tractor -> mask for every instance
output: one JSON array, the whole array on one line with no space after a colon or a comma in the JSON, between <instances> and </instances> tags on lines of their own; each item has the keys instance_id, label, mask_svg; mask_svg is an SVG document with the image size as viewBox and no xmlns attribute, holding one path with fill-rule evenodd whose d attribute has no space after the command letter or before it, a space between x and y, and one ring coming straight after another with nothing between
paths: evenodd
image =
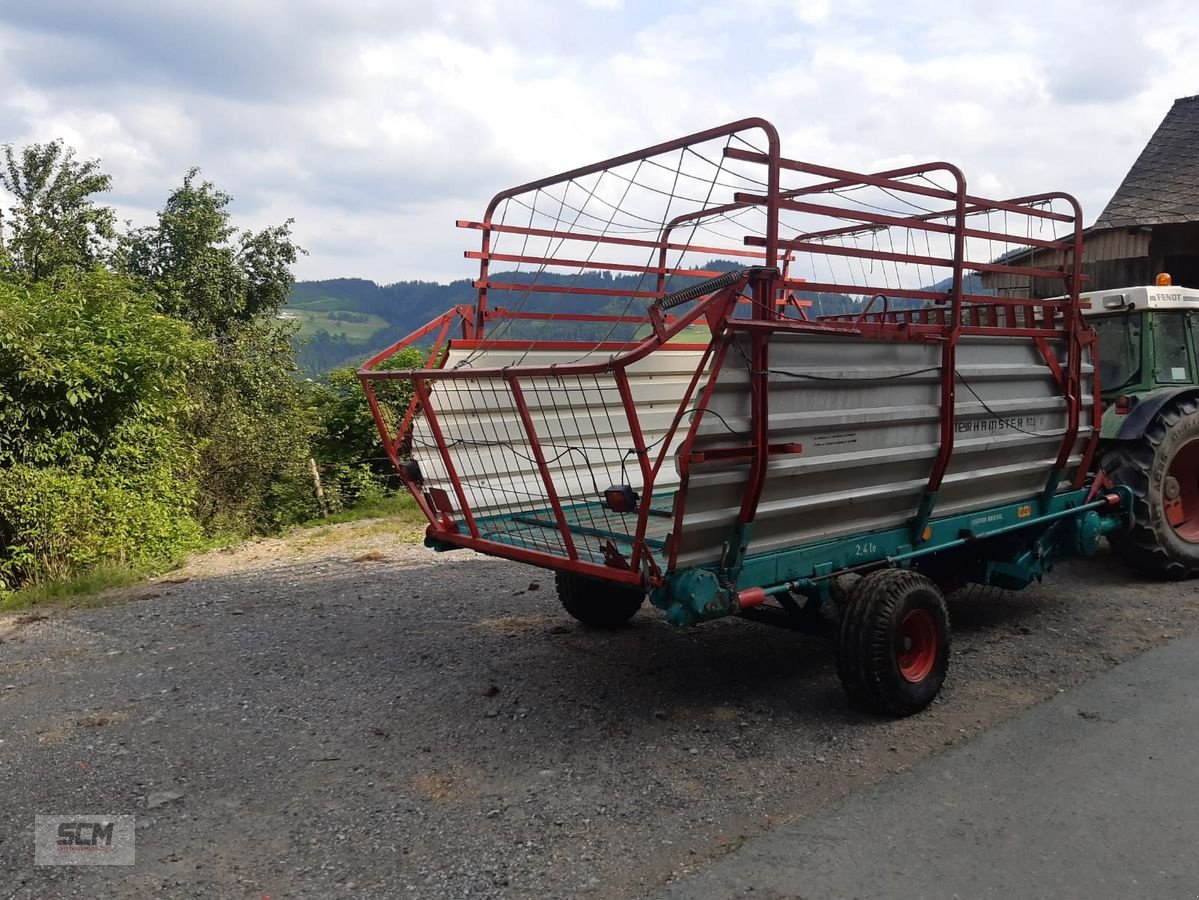
<instances>
[{"instance_id":1,"label":"tractor","mask_svg":"<svg viewBox=\"0 0 1199 900\"><path fill-rule=\"evenodd\" d=\"M1083 314L1098 337L1097 359L1103 409L1100 451L1101 468L1107 479L1133 490L1132 527L1126 532L1108 535L1114 550L1135 568L1159 577L1181 579L1199 574L1199 321L1199 289L1175 286L1164 273L1155 285L1086 292L1080 295Z\"/></svg>"}]
</instances>

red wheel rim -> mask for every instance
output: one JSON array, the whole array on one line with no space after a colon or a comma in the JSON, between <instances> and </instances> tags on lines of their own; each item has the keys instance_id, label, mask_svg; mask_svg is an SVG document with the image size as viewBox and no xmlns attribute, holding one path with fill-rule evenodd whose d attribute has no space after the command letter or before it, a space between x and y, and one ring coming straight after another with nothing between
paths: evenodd
<instances>
[{"instance_id":1,"label":"red wheel rim","mask_svg":"<svg viewBox=\"0 0 1199 900\"><path fill-rule=\"evenodd\" d=\"M928 677L936 662L938 645L936 624L931 614L925 609L915 609L906 614L900 625L897 652L897 661L899 670L904 679L912 683L919 683Z\"/></svg>"},{"instance_id":2,"label":"red wheel rim","mask_svg":"<svg viewBox=\"0 0 1199 900\"><path fill-rule=\"evenodd\" d=\"M1166 519L1179 537L1191 543L1199 543L1199 439L1194 439L1183 445L1171 460L1163 489L1163 502Z\"/></svg>"}]
</instances>

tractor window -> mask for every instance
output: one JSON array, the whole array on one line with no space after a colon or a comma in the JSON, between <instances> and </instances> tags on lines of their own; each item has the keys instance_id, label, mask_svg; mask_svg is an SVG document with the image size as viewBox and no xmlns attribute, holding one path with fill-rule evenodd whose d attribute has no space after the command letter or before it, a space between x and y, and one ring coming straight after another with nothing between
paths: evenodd
<instances>
[{"instance_id":1,"label":"tractor window","mask_svg":"<svg viewBox=\"0 0 1199 900\"><path fill-rule=\"evenodd\" d=\"M1185 383L1191 380L1186 337L1187 330L1185 316L1181 313L1159 313L1154 316L1156 380L1162 383Z\"/></svg>"},{"instance_id":2,"label":"tractor window","mask_svg":"<svg viewBox=\"0 0 1199 900\"><path fill-rule=\"evenodd\" d=\"M1126 314L1091 318L1089 323L1097 333L1098 341L1097 352L1101 386L1103 391L1118 390L1141 381L1141 317Z\"/></svg>"}]
</instances>

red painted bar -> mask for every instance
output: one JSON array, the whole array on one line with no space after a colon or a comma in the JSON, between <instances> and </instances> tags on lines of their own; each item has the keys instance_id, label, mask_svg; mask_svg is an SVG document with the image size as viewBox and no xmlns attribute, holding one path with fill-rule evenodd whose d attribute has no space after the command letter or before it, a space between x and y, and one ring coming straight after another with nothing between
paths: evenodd
<instances>
[{"instance_id":1,"label":"red painted bar","mask_svg":"<svg viewBox=\"0 0 1199 900\"><path fill-rule=\"evenodd\" d=\"M642 272L649 274L681 275L699 277L712 277L725 273L716 271L710 271L682 268L667 268L645 265L586 260L566 259L509 254L499 254L493 253L485 255L478 251L465 251L463 255L467 258L519 263L528 263L540 266L550 266L579 269L579 268L633 272Z\"/></svg>"},{"instance_id":2,"label":"red painted bar","mask_svg":"<svg viewBox=\"0 0 1199 900\"><path fill-rule=\"evenodd\" d=\"M732 247L718 247L690 244L666 243L644 239L624 238L605 235L497 224L487 225L477 222L458 220L457 227L487 230L497 233L506 233L587 242L658 249L662 248L700 253L714 253L727 254L739 257L764 260L766 255L764 252L754 252ZM704 212L708 214L717 214L719 207ZM733 208L740 208L740 204L735 204Z\"/></svg>"},{"instance_id":3,"label":"red painted bar","mask_svg":"<svg viewBox=\"0 0 1199 900\"><path fill-rule=\"evenodd\" d=\"M1054 278L1064 280L1068 279L1072 276L1068 272L1006 265L1002 264L966 262L964 266L975 271L1024 275L1032 277Z\"/></svg>"},{"instance_id":4,"label":"red painted bar","mask_svg":"<svg viewBox=\"0 0 1199 900\"><path fill-rule=\"evenodd\" d=\"M512 395L530 447L536 461L548 499L569 557L572 561L578 559L578 554L540 444L528 406L516 377L512 375L506 380Z\"/></svg>"},{"instance_id":5,"label":"red painted bar","mask_svg":"<svg viewBox=\"0 0 1199 900\"><path fill-rule=\"evenodd\" d=\"M953 234L955 229L949 225L907 217L889 215L850 208L790 200L779 200L779 207L790 211L805 212L829 217L870 223L880 225L909 228L936 233ZM750 235L745 241L747 246L763 246L764 238ZM764 203L766 198L760 195L738 193L737 197L754 198ZM788 239L779 242L781 248L790 249ZM812 237L823 233L816 231Z\"/></svg>"},{"instance_id":6,"label":"red painted bar","mask_svg":"<svg viewBox=\"0 0 1199 900\"><path fill-rule=\"evenodd\" d=\"M953 264L953 259L897 253L871 249L848 247L836 244L829 244L796 240L787 240L783 242L788 249L839 256L916 264L924 264L942 267L947 267Z\"/></svg>"},{"instance_id":7,"label":"red painted bar","mask_svg":"<svg viewBox=\"0 0 1199 900\"><path fill-rule=\"evenodd\" d=\"M650 299L658 299L660 295L656 292L638 291L627 291L615 289L585 288L566 285L559 286L530 283L513 283L482 281L475 281L472 286L479 289L505 290L520 293L553 293L577 295L582 297L591 296L607 296L625 298L632 297Z\"/></svg>"},{"instance_id":8,"label":"red painted bar","mask_svg":"<svg viewBox=\"0 0 1199 900\"><path fill-rule=\"evenodd\" d=\"M454 342L456 348L470 350L493 348L517 350L580 351L598 350L612 352L619 352L627 350L631 344L618 342L569 341L521 340L460 340ZM662 350L666 352L705 350L707 344L692 343L688 344L675 343ZM486 370L474 369L469 371L477 374ZM521 371L530 371L527 367L521 365ZM567 371L560 365L558 371Z\"/></svg>"},{"instance_id":9,"label":"red painted bar","mask_svg":"<svg viewBox=\"0 0 1199 900\"><path fill-rule=\"evenodd\" d=\"M412 379L416 395L420 402L423 413L428 423L433 437L436 443L471 534L475 538L479 538L479 531L448 449L436 415L429 401L429 396L423 378L417 377Z\"/></svg>"},{"instance_id":10,"label":"red painted bar","mask_svg":"<svg viewBox=\"0 0 1199 900\"><path fill-rule=\"evenodd\" d=\"M689 461L699 428L716 386L716 382L734 338L730 332L726 332L721 340L708 376L708 380L695 405L697 414L693 415L686 434L677 452L680 483L675 497L674 512L674 531L681 527L685 513L687 489L690 468ZM667 570L673 569L677 563L677 544L672 541L668 547ZM768 328L778 323L748 320L748 323Z\"/></svg>"},{"instance_id":11,"label":"red painted bar","mask_svg":"<svg viewBox=\"0 0 1199 900\"><path fill-rule=\"evenodd\" d=\"M420 328L373 356L360 367L359 374L369 372L380 362L435 330L443 323L461 315L460 307L455 307L442 314L424 326Z\"/></svg>"},{"instance_id":12,"label":"red painted bar","mask_svg":"<svg viewBox=\"0 0 1199 900\"><path fill-rule=\"evenodd\" d=\"M944 199L955 199L955 193L945 189L925 187L908 182L896 181L888 178L855 173L828 167L782 158L777 161L780 168L804 173L821 175L839 180L838 187L864 184ZM1052 199L1072 199L1068 195L1055 193L1004 201L996 201L970 195L965 196L966 203L974 205L963 210L966 215L989 209L999 211L1007 211L1035 217L1065 222L1073 222L1075 217L1046 210L1038 210L1022 205L1023 203L1042 202ZM767 157L763 154L744 151L737 148L728 148L726 153L729 157L745 161L767 163ZM910 174L933 171L948 171L961 173L949 164L934 163L912 168ZM828 186L816 185L808 189L796 190L796 196L802 191L823 192L834 189ZM932 214L938 216L954 215L954 212Z\"/></svg>"},{"instance_id":13,"label":"red painted bar","mask_svg":"<svg viewBox=\"0 0 1199 900\"><path fill-rule=\"evenodd\" d=\"M443 531L433 528L436 539L458 547L475 550L490 555L555 570L569 571L606 581L642 587L655 587L663 583L661 578L650 577L647 586L640 572L587 562L581 559L574 560L541 551L533 550L483 538L475 538L458 533Z\"/></svg>"}]
</instances>

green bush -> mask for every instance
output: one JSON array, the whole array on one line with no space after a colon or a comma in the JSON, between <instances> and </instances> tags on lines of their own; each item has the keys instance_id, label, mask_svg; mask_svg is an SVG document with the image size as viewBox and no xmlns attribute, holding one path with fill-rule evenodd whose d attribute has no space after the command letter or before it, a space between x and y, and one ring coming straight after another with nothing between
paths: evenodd
<instances>
[{"instance_id":1,"label":"green bush","mask_svg":"<svg viewBox=\"0 0 1199 900\"><path fill-rule=\"evenodd\" d=\"M329 511L338 511L351 509L359 505L374 505L389 495L387 476L382 476L365 463L358 464L336 464L328 467L322 475Z\"/></svg>"},{"instance_id":2,"label":"green bush","mask_svg":"<svg viewBox=\"0 0 1199 900\"><path fill-rule=\"evenodd\" d=\"M349 510L357 505L374 508L381 500L392 495L397 484L395 472L382 444L377 428L354 368L342 367L330 371L323 382L310 382L309 395L313 418L318 425L313 442L313 454L320 462L329 511ZM392 430L398 426L412 398L411 382L396 380L375 384L376 399ZM386 368L419 368L425 364L425 351L410 347L386 362Z\"/></svg>"},{"instance_id":3,"label":"green bush","mask_svg":"<svg viewBox=\"0 0 1199 900\"><path fill-rule=\"evenodd\" d=\"M231 198L191 170L167 199L154 224L117 235L114 211L95 199L112 185L95 160L79 162L64 144L0 147L0 194L0 265L0 595L20 586L120 570L144 570L199 545L202 532L245 535L315 518L319 511L310 472L314 458L324 474L329 505L343 515L352 507L386 509L394 478L352 369L333 373L325 385L299 381L291 339L296 329L275 320L292 286L291 268L303 251L292 240L289 222L257 232L238 230L229 217ZM381 405L393 416L407 407L411 387L398 381L379 390ZM408 351L392 364L421 365L421 351ZM366 320L366 315L341 311L346 321Z\"/></svg>"},{"instance_id":4,"label":"green bush","mask_svg":"<svg viewBox=\"0 0 1199 900\"><path fill-rule=\"evenodd\" d=\"M262 323L250 323L232 329L214 343L217 349L194 374L193 385L196 399L187 428L198 440L199 458L193 474L198 487L198 514L207 529L238 532L260 532L307 519L318 513L309 466L310 442L317 428L296 373L287 331Z\"/></svg>"},{"instance_id":5,"label":"green bush","mask_svg":"<svg viewBox=\"0 0 1199 900\"><path fill-rule=\"evenodd\" d=\"M138 565L164 563L201 544L200 525L186 512L191 506L190 486L176 481L164 472L165 478L144 477L130 480L108 468L90 475L54 467L35 467L20 465L0 471L0 529L5 545L0 553L0 589L66 578L105 562Z\"/></svg>"},{"instance_id":6,"label":"green bush","mask_svg":"<svg viewBox=\"0 0 1199 900\"><path fill-rule=\"evenodd\" d=\"M354 367L332 369L326 376L324 383L315 385L312 390L314 412L321 426L314 445L319 458L330 463L348 463L371 462L380 473L392 471ZM413 395L411 382L402 380L374 382L376 398L386 419L394 431L407 411ZM425 352L417 348L407 348L384 363L383 369L422 368L425 363Z\"/></svg>"},{"instance_id":7,"label":"green bush","mask_svg":"<svg viewBox=\"0 0 1199 900\"><path fill-rule=\"evenodd\" d=\"M197 543L200 528L193 516L194 492L189 475L197 460L197 449L183 427L194 403L188 385L190 374L208 358L208 348L186 324L157 314L153 301L127 280L99 269L52 283L0 283L0 575L8 586L65 576L102 561L165 561Z\"/></svg>"}]
</instances>

